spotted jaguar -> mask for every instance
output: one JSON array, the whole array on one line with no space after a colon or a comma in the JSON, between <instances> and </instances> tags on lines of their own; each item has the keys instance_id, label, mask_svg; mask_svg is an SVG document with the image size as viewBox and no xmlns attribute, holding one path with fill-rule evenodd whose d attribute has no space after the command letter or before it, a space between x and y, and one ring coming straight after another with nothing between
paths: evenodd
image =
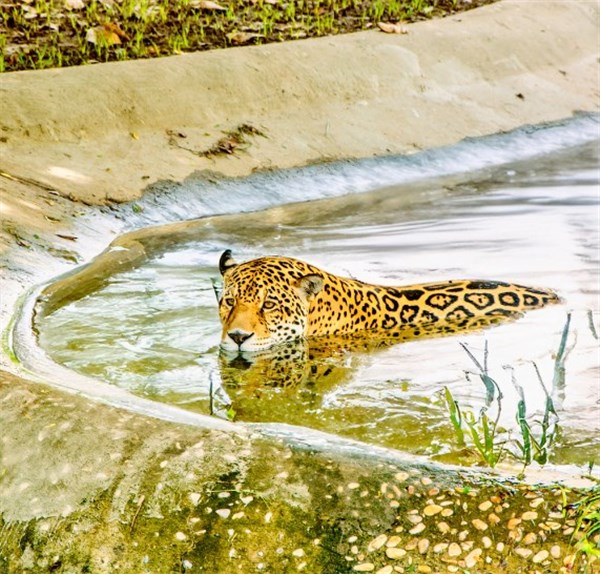
<instances>
[{"instance_id":1,"label":"spotted jaguar","mask_svg":"<svg viewBox=\"0 0 600 574\"><path fill-rule=\"evenodd\" d=\"M422 330L444 333L462 331L468 326L488 324L560 301L559 297L551 290L495 281L469 279L391 287L365 283L355 279L336 276L300 260L277 256L263 257L239 264L233 260L231 250L226 250L220 258L219 268L223 278L223 289L219 303L219 312L222 325L221 348L227 351L244 352L259 352L280 344L299 339L333 335L374 334L381 338L402 340L408 330L412 336L419 336Z\"/></svg>"}]
</instances>

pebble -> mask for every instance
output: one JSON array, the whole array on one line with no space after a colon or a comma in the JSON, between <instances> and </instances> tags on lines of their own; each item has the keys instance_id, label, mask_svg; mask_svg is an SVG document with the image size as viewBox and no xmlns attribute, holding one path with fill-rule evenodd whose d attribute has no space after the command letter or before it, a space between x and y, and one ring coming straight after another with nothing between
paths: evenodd
<instances>
[{"instance_id":1,"label":"pebble","mask_svg":"<svg viewBox=\"0 0 600 574\"><path fill-rule=\"evenodd\" d=\"M525 521L532 520L536 520L538 517L538 513L534 511L527 511L522 514L521 518Z\"/></svg>"},{"instance_id":2,"label":"pebble","mask_svg":"<svg viewBox=\"0 0 600 574\"><path fill-rule=\"evenodd\" d=\"M519 518L512 518L508 521L507 528L510 530L512 530L521 523L521 519Z\"/></svg>"},{"instance_id":3,"label":"pebble","mask_svg":"<svg viewBox=\"0 0 600 574\"><path fill-rule=\"evenodd\" d=\"M353 483L349 483L347 486L348 489L352 490L356 489L360 487L360 484L356 482L351 482Z\"/></svg>"},{"instance_id":4,"label":"pebble","mask_svg":"<svg viewBox=\"0 0 600 574\"><path fill-rule=\"evenodd\" d=\"M433 483L432 479L431 479L427 477L423 477L421 480L421 483L426 486L427 486Z\"/></svg>"},{"instance_id":5,"label":"pebble","mask_svg":"<svg viewBox=\"0 0 600 574\"><path fill-rule=\"evenodd\" d=\"M499 523L500 522L500 518L494 513L490 513L488 516L488 519L490 523L494 524L494 525Z\"/></svg>"},{"instance_id":6,"label":"pebble","mask_svg":"<svg viewBox=\"0 0 600 574\"><path fill-rule=\"evenodd\" d=\"M303 557L305 555L305 551L301 548L297 548L299 549L295 549L292 553L293 556L299 558Z\"/></svg>"},{"instance_id":7,"label":"pebble","mask_svg":"<svg viewBox=\"0 0 600 574\"><path fill-rule=\"evenodd\" d=\"M386 541L386 546L389 548L395 547L399 545L402 539L398 536L392 536Z\"/></svg>"},{"instance_id":8,"label":"pebble","mask_svg":"<svg viewBox=\"0 0 600 574\"><path fill-rule=\"evenodd\" d=\"M477 530L484 531L488 529L488 524L482 520L477 518L472 520L473 525Z\"/></svg>"},{"instance_id":9,"label":"pebble","mask_svg":"<svg viewBox=\"0 0 600 574\"><path fill-rule=\"evenodd\" d=\"M386 542L388 540L388 536L384 534L378 536L369 543L367 549L368 552L372 552L372 551L380 549Z\"/></svg>"},{"instance_id":10,"label":"pebble","mask_svg":"<svg viewBox=\"0 0 600 574\"><path fill-rule=\"evenodd\" d=\"M395 475L395 479L400 482L402 482L408 479L409 478L409 474L405 472L400 472Z\"/></svg>"},{"instance_id":11,"label":"pebble","mask_svg":"<svg viewBox=\"0 0 600 574\"><path fill-rule=\"evenodd\" d=\"M366 563L358 564L353 567L353 570L359 572L369 572L373 571L375 567L374 564L368 562Z\"/></svg>"},{"instance_id":12,"label":"pebble","mask_svg":"<svg viewBox=\"0 0 600 574\"><path fill-rule=\"evenodd\" d=\"M242 496L241 498L240 496L240 501L245 505L247 505L254 500L253 496Z\"/></svg>"},{"instance_id":13,"label":"pebble","mask_svg":"<svg viewBox=\"0 0 600 574\"><path fill-rule=\"evenodd\" d=\"M523 533L521 529L517 529L513 530L508 531L508 539L512 542L517 542L521 540L523 536Z\"/></svg>"},{"instance_id":14,"label":"pebble","mask_svg":"<svg viewBox=\"0 0 600 574\"><path fill-rule=\"evenodd\" d=\"M426 529L426 527L424 523L419 523L408 532L413 535L414 535L418 534L422 532Z\"/></svg>"},{"instance_id":15,"label":"pebble","mask_svg":"<svg viewBox=\"0 0 600 574\"><path fill-rule=\"evenodd\" d=\"M541 550L533 556L532 561L534 563L540 563L547 559L550 553L546 550Z\"/></svg>"},{"instance_id":16,"label":"pebble","mask_svg":"<svg viewBox=\"0 0 600 574\"><path fill-rule=\"evenodd\" d=\"M428 574L432 572L432 568L427 565L422 564L417 567L417 572L425 574Z\"/></svg>"},{"instance_id":17,"label":"pebble","mask_svg":"<svg viewBox=\"0 0 600 574\"><path fill-rule=\"evenodd\" d=\"M196 506L197 506L200 500L201 497L202 496L198 493L193 492L189 494L189 498L193 505Z\"/></svg>"},{"instance_id":18,"label":"pebble","mask_svg":"<svg viewBox=\"0 0 600 574\"><path fill-rule=\"evenodd\" d=\"M488 549L491 548L492 544L492 542L490 538L486 536L485 535L482 539L482 543L484 547L484 548Z\"/></svg>"},{"instance_id":19,"label":"pebble","mask_svg":"<svg viewBox=\"0 0 600 574\"><path fill-rule=\"evenodd\" d=\"M430 546L430 541L427 539L420 539L418 543L417 547L420 554L426 554Z\"/></svg>"},{"instance_id":20,"label":"pebble","mask_svg":"<svg viewBox=\"0 0 600 574\"><path fill-rule=\"evenodd\" d=\"M553 545L550 550L550 553L553 558L557 559L560 557L561 553L561 549L559 545Z\"/></svg>"},{"instance_id":21,"label":"pebble","mask_svg":"<svg viewBox=\"0 0 600 574\"><path fill-rule=\"evenodd\" d=\"M441 513L442 516L444 517L448 517L452 515L453 515L454 511L452 509L448 508L444 508Z\"/></svg>"},{"instance_id":22,"label":"pebble","mask_svg":"<svg viewBox=\"0 0 600 574\"><path fill-rule=\"evenodd\" d=\"M441 533L445 533L444 534L450 531L450 527L446 522L442 521L437 524L437 526Z\"/></svg>"},{"instance_id":23,"label":"pebble","mask_svg":"<svg viewBox=\"0 0 600 574\"><path fill-rule=\"evenodd\" d=\"M535 533L531 532L525 535L522 540L522 543L526 545L534 544L537 540L537 536Z\"/></svg>"},{"instance_id":24,"label":"pebble","mask_svg":"<svg viewBox=\"0 0 600 574\"><path fill-rule=\"evenodd\" d=\"M473 549L465 558L465 564L468 568L472 568L477 562L481 556L483 550L479 549Z\"/></svg>"},{"instance_id":25,"label":"pebble","mask_svg":"<svg viewBox=\"0 0 600 574\"><path fill-rule=\"evenodd\" d=\"M486 511L489 509L493 506L493 504L490 500L482 502L478 507L480 511Z\"/></svg>"},{"instance_id":26,"label":"pebble","mask_svg":"<svg viewBox=\"0 0 600 574\"><path fill-rule=\"evenodd\" d=\"M448 555L451 557L457 557L461 554L462 550L460 546L456 543L454 542L449 545L448 551Z\"/></svg>"},{"instance_id":27,"label":"pebble","mask_svg":"<svg viewBox=\"0 0 600 574\"><path fill-rule=\"evenodd\" d=\"M427 516L433 516L441 512L444 510L441 506L434 504L432 504L427 506L423 509L423 513Z\"/></svg>"},{"instance_id":28,"label":"pebble","mask_svg":"<svg viewBox=\"0 0 600 574\"><path fill-rule=\"evenodd\" d=\"M386 556L391 559L399 559L405 556L407 553L404 549L391 547L386 549Z\"/></svg>"},{"instance_id":29,"label":"pebble","mask_svg":"<svg viewBox=\"0 0 600 574\"><path fill-rule=\"evenodd\" d=\"M375 574L392 574L393 570L393 568L391 565L387 565L377 570Z\"/></svg>"},{"instance_id":30,"label":"pebble","mask_svg":"<svg viewBox=\"0 0 600 574\"><path fill-rule=\"evenodd\" d=\"M447 543L442 542L437 544L433 547L433 552L436 553L441 553L445 551L448 548L449 544Z\"/></svg>"},{"instance_id":31,"label":"pebble","mask_svg":"<svg viewBox=\"0 0 600 574\"><path fill-rule=\"evenodd\" d=\"M544 499L540 497L538 498L536 498L530 502L530 506L533 508L537 508L538 506L544 502Z\"/></svg>"},{"instance_id":32,"label":"pebble","mask_svg":"<svg viewBox=\"0 0 600 574\"><path fill-rule=\"evenodd\" d=\"M216 514L225 519L228 518L231 513L231 510L229 509L218 509L217 511L216 509Z\"/></svg>"},{"instance_id":33,"label":"pebble","mask_svg":"<svg viewBox=\"0 0 600 574\"><path fill-rule=\"evenodd\" d=\"M175 539L179 541L183 541L187 539L187 536L182 532L180 531L175 534Z\"/></svg>"},{"instance_id":34,"label":"pebble","mask_svg":"<svg viewBox=\"0 0 600 574\"><path fill-rule=\"evenodd\" d=\"M505 548L505 544L503 542L499 542L496 546L496 550L498 553L502 553L503 552Z\"/></svg>"},{"instance_id":35,"label":"pebble","mask_svg":"<svg viewBox=\"0 0 600 574\"><path fill-rule=\"evenodd\" d=\"M527 558L533 554L533 551L529 549L523 548L517 548L515 551L516 554L524 558Z\"/></svg>"}]
</instances>

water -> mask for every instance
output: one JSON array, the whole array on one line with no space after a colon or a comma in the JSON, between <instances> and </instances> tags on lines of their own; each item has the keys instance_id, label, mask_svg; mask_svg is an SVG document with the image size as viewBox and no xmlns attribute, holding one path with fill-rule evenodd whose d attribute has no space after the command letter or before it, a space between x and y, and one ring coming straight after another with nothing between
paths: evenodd
<instances>
[{"instance_id":1,"label":"water","mask_svg":"<svg viewBox=\"0 0 600 574\"><path fill-rule=\"evenodd\" d=\"M481 362L486 344L489 350L489 370L504 395L498 421L518 437L515 415L519 396L511 377L522 387L530 421L541 420L546 400L534 363L553 398L560 420L551 460L558 464L586 465L600 453L600 372L597 335L599 315L599 202L598 141L538 157L464 174L446 174L426 180L349 196L276 207L261 212L208 218L198 222L193 241L173 245L138 269L113 276L106 287L51 314L40 323L40 343L52 359L82 373L105 380L143 396L200 412L229 410L238 420L288 422L443 460L468 463L475 458L458 447L442 394L446 386L463 409L479 413L486 405L486 391L475 366L459 343L464 343ZM331 272L375 283L395 285L458 278L496 279L556 289L564 300L563 304L532 312L521 319L480 332L452 337L421 339L374 351L319 352L311 361L298 360L278 376L268 359L238 361L232 366L218 354L220 327L211 279L218 277L217 263L220 253L230 247L238 261L273 253L304 259ZM572 313L568 337L565 384L554 381L556 354L568 313ZM496 417L496 402L488 412Z\"/></svg>"}]
</instances>

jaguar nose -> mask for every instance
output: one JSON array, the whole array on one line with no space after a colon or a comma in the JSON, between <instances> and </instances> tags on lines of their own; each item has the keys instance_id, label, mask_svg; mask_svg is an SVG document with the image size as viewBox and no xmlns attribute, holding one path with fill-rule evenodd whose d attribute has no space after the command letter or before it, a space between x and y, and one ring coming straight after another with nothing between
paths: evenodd
<instances>
[{"instance_id":1,"label":"jaguar nose","mask_svg":"<svg viewBox=\"0 0 600 574\"><path fill-rule=\"evenodd\" d=\"M232 331L228 332L228 336L240 347L247 340L252 337L254 333L248 333L243 331L237 330Z\"/></svg>"}]
</instances>

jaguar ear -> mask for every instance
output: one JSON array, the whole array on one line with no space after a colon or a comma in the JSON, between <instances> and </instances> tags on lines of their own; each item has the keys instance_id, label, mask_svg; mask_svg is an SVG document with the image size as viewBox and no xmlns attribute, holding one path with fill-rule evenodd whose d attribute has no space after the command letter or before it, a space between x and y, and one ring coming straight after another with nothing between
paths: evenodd
<instances>
[{"instance_id":1,"label":"jaguar ear","mask_svg":"<svg viewBox=\"0 0 600 574\"><path fill-rule=\"evenodd\" d=\"M219 262L219 269L221 274L224 275L226 271L236 266L237 264L232 257L232 252L228 248L221 256Z\"/></svg>"},{"instance_id":2,"label":"jaguar ear","mask_svg":"<svg viewBox=\"0 0 600 574\"><path fill-rule=\"evenodd\" d=\"M297 281L296 285L300 291L302 296L306 298L309 301L320 292L323 286L323 279L320 275L314 274L309 274L302 277Z\"/></svg>"}]
</instances>

